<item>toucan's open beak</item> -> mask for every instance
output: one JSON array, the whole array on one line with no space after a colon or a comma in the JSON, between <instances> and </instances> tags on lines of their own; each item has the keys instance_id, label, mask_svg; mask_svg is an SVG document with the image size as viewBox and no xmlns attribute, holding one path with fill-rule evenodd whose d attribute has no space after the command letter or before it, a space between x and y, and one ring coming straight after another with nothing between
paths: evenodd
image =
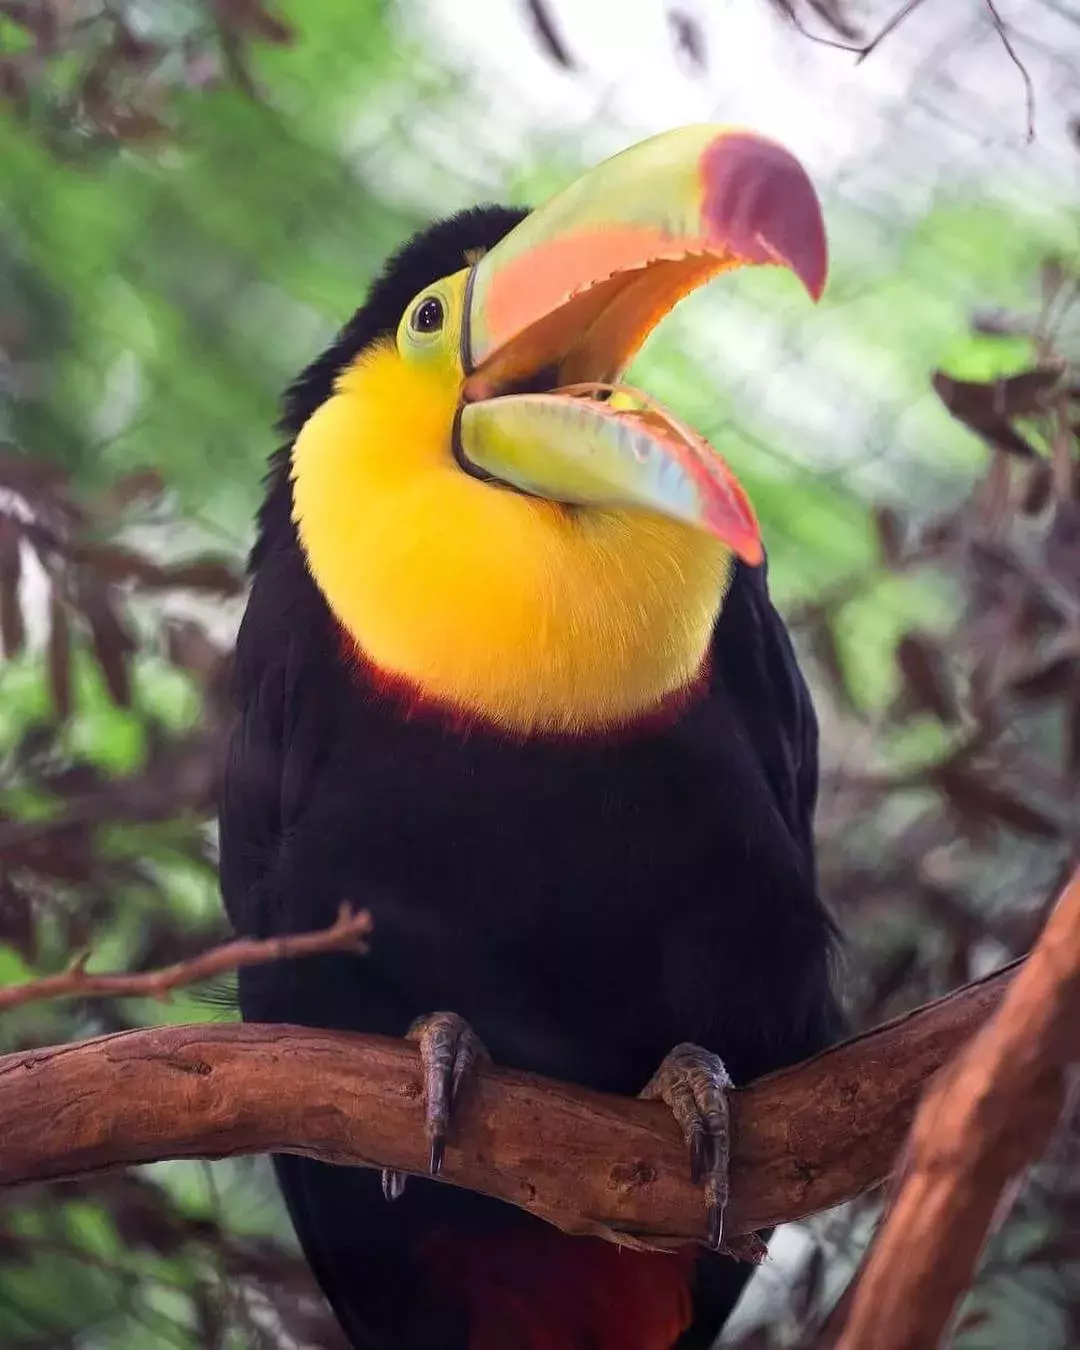
<instances>
[{"instance_id":1,"label":"toucan's open beak","mask_svg":"<svg viewBox=\"0 0 1080 1350\"><path fill-rule=\"evenodd\" d=\"M582 505L649 508L710 531L750 563L763 556L756 520L743 491L717 452L647 396L615 384L650 332L680 299L723 271L746 265L780 265L794 272L815 300L821 295L828 270L822 208L800 163L778 144L748 132L707 125L681 128L649 139L598 165L528 217L474 265L469 278L462 334L463 402L457 426L457 450L467 468L541 497Z\"/></svg>"}]
</instances>

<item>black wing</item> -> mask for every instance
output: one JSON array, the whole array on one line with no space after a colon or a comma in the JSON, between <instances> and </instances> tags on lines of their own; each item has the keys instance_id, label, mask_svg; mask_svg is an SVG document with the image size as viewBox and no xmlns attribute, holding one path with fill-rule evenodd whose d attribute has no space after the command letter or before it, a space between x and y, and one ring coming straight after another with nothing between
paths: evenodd
<instances>
[{"instance_id":1,"label":"black wing","mask_svg":"<svg viewBox=\"0 0 1080 1350\"><path fill-rule=\"evenodd\" d=\"M768 595L767 564L752 568L739 563L715 631L712 648L712 663L738 709L741 724L766 775L780 813L804 861L810 883L814 884L814 818L818 788L818 724L810 693L799 666L788 630Z\"/></svg>"}]
</instances>

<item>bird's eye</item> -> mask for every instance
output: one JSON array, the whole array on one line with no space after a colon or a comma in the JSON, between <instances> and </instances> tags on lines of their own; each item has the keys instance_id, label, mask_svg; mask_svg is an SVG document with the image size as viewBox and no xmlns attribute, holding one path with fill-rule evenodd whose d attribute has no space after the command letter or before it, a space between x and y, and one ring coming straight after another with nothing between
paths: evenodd
<instances>
[{"instance_id":1,"label":"bird's eye","mask_svg":"<svg viewBox=\"0 0 1080 1350\"><path fill-rule=\"evenodd\" d=\"M436 297L428 297L419 304L411 316L410 325L415 332L429 334L437 331L443 326L444 312L442 304Z\"/></svg>"}]
</instances>

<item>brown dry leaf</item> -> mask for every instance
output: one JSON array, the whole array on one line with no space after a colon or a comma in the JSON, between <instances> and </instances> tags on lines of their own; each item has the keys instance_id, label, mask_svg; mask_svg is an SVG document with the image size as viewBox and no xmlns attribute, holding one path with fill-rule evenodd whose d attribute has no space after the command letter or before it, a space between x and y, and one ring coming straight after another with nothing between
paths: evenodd
<instances>
[{"instance_id":1,"label":"brown dry leaf","mask_svg":"<svg viewBox=\"0 0 1080 1350\"><path fill-rule=\"evenodd\" d=\"M1060 838L1061 830L1056 822L1029 803L1014 796L971 770L954 763L945 763L929 773L929 781L942 792L957 815L967 824L977 829L994 824L1008 828L1019 834L1047 840Z\"/></svg>"},{"instance_id":2,"label":"brown dry leaf","mask_svg":"<svg viewBox=\"0 0 1080 1350\"><path fill-rule=\"evenodd\" d=\"M1045 559L1048 567L1058 582L1069 591L1080 594L1080 504L1074 501L1059 502L1045 542Z\"/></svg>"},{"instance_id":3,"label":"brown dry leaf","mask_svg":"<svg viewBox=\"0 0 1080 1350\"><path fill-rule=\"evenodd\" d=\"M984 385L990 396L987 412L1012 418L1039 414L1049 409L1066 372L1064 362L1052 361ZM978 385L972 384L967 388L978 389Z\"/></svg>"},{"instance_id":4,"label":"brown dry leaf","mask_svg":"<svg viewBox=\"0 0 1080 1350\"><path fill-rule=\"evenodd\" d=\"M977 722L990 725L998 716L997 660L993 655L985 654L978 658L970 674L968 690L968 705Z\"/></svg>"},{"instance_id":5,"label":"brown dry leaf","mask_svg":"<svg viewBox=\"0 0 1080 1350\"><path fill-rule=\"evenodd\" d=\"M20 495L31 499L42 494L49 494L64 487L68 481L68 476L64 470L46 461L35 459L23 454L13 445L7 442L0 442L0 485Z\"/></svg>"},{"instance_id":6,"label":"brown dry leaf","mask_svg":"<svg viewBox=\"0 0 1080 1350\"><path fill-rule=\"evenodd\" d=\"M1024 459L1033 459L1038 454L1033 445L1003 418L981 420L973 418L957 418L972 431L986 441L989 446Z\"/></svg>"},{"instance_id":7,"label":"brown dry leaf","mask_svg":"<svg viewBox=\"0 0 1080 1350\"><path fill-rule=\"evenodd\" d=\"M933 388L949 412L993 447L1023 458L1035 458L1037 453L1029 441L1010 425L1011 419L1043 412L1049 407L1062 379L1063 367L1059 364L1037 366L1020 374L992 382L976 382L956 380L940 371L933 373L932 382Z\"/></svg>"},{"instance_id":8,"label":"brown dry leaf","mask_svg":"<svg viewBox=\"0 0 1080 1350\"><path fill-rule=\"evenodd\" d=\"M1077 669L1077 659L1069 655L1060 655L1040 666L1029 669L1012 678L1009 684L1014 695L1025 702L1037 702L1056 697L1066 692L1073 682Z\"/></svg>"},{"instance_id":9,"label":"brown dry leaf","mask_svg":"<svg viewBox=\"0 0 1080 1350\"><path fill-rule=\"evenodd\" d=\"M131 687L128 660L136 645L113 606L108 588L96 579L83 578L79 608L89 627L93 649L111 697L120 707L129 707L131 702Z\"/></svg>"},{"instance_id":10,"label":"brown dry leaf","mask_svg":"<svg viewBox=\"0 0 1080 1350\"><path fill-rule=\"evenodd\" d=\"M955 513L947 513L927 521L920 531L920 540L923 551L936 553L948 548L957 543L962 533L962 526Z\"/></svg>"},{"instance_id":11,"label":"brown dry leaf","mask_svg":"<svg viewBox=\"0 0 1080 1350\"><path fill-rule=\"evenodd\" d=\"M63 601L54 591L50 601L50 626L47 657L49 681L55 714L59 721L66 721L70 714L72 703L71 664L71 645L70 626L67 611Z\"/></svg>"},{"instance_id":12,"label":"brown dry leaf","mask_svg":"<svg viewBox=\"0 0 1080 1350\"><path fill-rule=\"evenodd\" d=\"M23 63L15 57L0 59L0 100L17 108L23 107L29 96L29 87Z\"/></svg>"},{"instance_id":13,"label":"brown dry leaf","mask_svg":"<svg viewBox=\"0 0 1080 1350\"><path fill-rule=\"evenodd\" d=\"M222 665L224 654L197 625L184 621L174 621L167 629L166 638L168 658L173 664L203 679L207 679L215 675Z\"/></svg>"},{"instance_id":14,"label":"brown dry leaf","mask_svg":"<svg viewBox=\"0 0 1080 1350\"><path fill-rule=\"evenodd\" d=\"M163 476L155 469L143 469L123 475L110 484L105 494L106 509L113 513L119 513L138 503L142 503L157 499L165 493L167 486Z\"/></svg>"},{"instance_id":15,"label":"brown dry leaf","mask_svg":"<svg viewBox=\"0 0 1080 1350\"><path fill-rule=\"evenodd\" d=\"M163 569L155 562L134 551L118 545L107 545L84 542L73 546L70 553L77 563L89 565L105 582L120 582L137 581L146 586L162 585Z\"/></svg>"},{"instance_id":16,"label":"brown dry leaf","mask_svg":"<svg viewBox=\"0 0 1080 1350\"><path fill-rule=\"evenodd\" d=\"M836 638L832 615L821 605L808 605L804 612L804 622L811 653L817 662L838 705L850 711L856 710L856 704Z\"/></svg>"},{"instance_id":17,"label":"brown dry leaf","mask_svg":"<svg viewBox=\"0 0 1080 1350\"><path fill-rule=\"evenodd\" d=\"M955 1329L957 1335L980 1329L990 1324L992 1320L989 1311L983 1308L968 1311L960 1320Z\"/></svg>"},{"instance_id":18,"label":"brown dry leaf","mask_svg":"<svg viewBox=\"0 0 1080 1350\"><path fill-rule=\"evenodd\" d=\"M222 24L236 33L254 33L266 41L277 44L287 44L294 40L294 31L288 23L270 10L263 0L213 0L213 7L216 11Z\"/></svg>"},{"instance_id":19,"label":"brown dry leaf","mask_svg":"<svg viewBox=\"0 0 1080 1350\"><path fill-rule=\"evenodd\" d=\"M158 44L147 41L139 37L129 29L123 26L117 26L110 49L118 61L122 64L136 68L146 68L154 64L167 54L167 49Z\"/></svg>"},{"instance_id":20,"label":"brown dry leaf","mask_svg":"<svg viewBox=\"0 0 1080 1350\"><path fill-rule=\"evenodd\" d=\"M1011 651L1030 652L1041 636L1057 632L1060 621L1058 612L1034 587L1021 583L1024 588L1017 590L1010 602L1011 630L1004 633L1002 640L1008 643Z\"/></svg>"},{"instance_id":21,"label":"brown dry leaf","mask_svg":"<svg viewBox=\"0 0 1080 1350\"><path fill-rule=\"evenodd\" d=\"M5 869L0 868L0 942L12 947L28 962L33 962L37 954L37 933L34 917L33 903L28 895L14 882Z\"/></svg>"},{"instance_id":22,"label":"brown dry leaf","mask_svg":"<svg viewBox=\"0 0 1080 1350\"><path fill-rule=\"evenodd\" d=\"M915 707L932 712L942 723L952 725L960 720L960 707L946 654L942 646L923 634L909 632L901 637L895 649L895 658Z\"/></svg>"},{"instance_id":23,"label":"brown dry leaf","mask_svg":"<svg viewBox=\"0 0 1080 1350\"><path fill-rule=\"evenodd\" d=\"M4 657L11 659L21 652L25 644L25 623L19 592L21 576L21 531L15 521L7 515L0 515L0 642Z\"/></svg>"},{"instance_id":24,"label":"brown dry leaf","mask_svg":"<svg viewBox=\"0 0 1080 1350\"><path fill-rule=\"evenodd\" d=\"M164 584L170 587L180 587L208 592L223 596L233 596L242 592L245 586L245 579L238 569L228 562L211 558L203 558L163 569Z\"/></svg>"},{"instance_id":25,"label":"brown dry leaf","mask_svg":"<svg viewBox=\"0 0 1080 1350\"><path fill-rule=\"evenodd\" d=\"M106 120L111 112L112 99L110 80L114 73L114 59L112 53L107 48L99 50L83 71L79 84L78 91L79 102L87 114L96 121Z\"/></svg>"},{"instance_id":26,"label":"brown dry leaf","mask_svg":"<svg viewBox=\"0 0 1080 1350\"><path fill-rule=\"evenodd\" d=\"M1020 501L1020 510L1025 514L1031 516L1040 514L1046 507L1050 500L1053 488L1053 472L1049 463L1041 459L1031 465L1025 480Z\"/></svg>"},{"instance_id":27,"label":"brown dry leaf","mask_svg":"<svg viewBox=\"0 0 1080 1350\"><path fill-rule=\"evenodd\" d=\"M83 762L75 762L53 771L51 770L41 775L41 784L52 794L65 799L71 799L89 796L108 789L107 780L99 769L93 765Z\"/></svg>"},{"instance_id":28,"label":"brown dry leaf","mask_svg":"<svg viewBox=\"0 0 1080 1350\"><path fill-rule=\"evenodd\" d=\"M1039 1264L1057 1266L1064 1262L1073 1262L1078 1254L1077 1235L1080 1230L1074 1226L1070 1230L1047 1238L1026 1249L1023 1255L1024 1266L1030 1266Z\"/></svg>"},{"instance_id":29,"label":"brown dry leaf","mask_svg":"<svg viewBox=\"0 0 1080 1350\"><path fill-rule=\"evenodd\" d=\"M168 134L170 129L164 121L145 109L137 108L113 108L101 119L104 126L113 137L119 141L131 143L145 143L162 139Z\"/></svg>"},{"instance_id":30,"label":"brown dry leaf","mask_svg":"<svg viewBox=\"0 0 1080 1350\"><path fill-rule=\"evenodd\" d=\"M878 505L873 508L872 515L882 559L889 567L895 567L902 563L906 530L904 518L893 508L883 505Z\"/></svg>"},{"instance_id":31,"label":"brown dry leaf","mask_svg":"<svg viewBox=\"0 0 1080 1350\"><path fill-rule=\"evenodd\" d=\"M123 1187L110 1207L111 1217L123 1242L135 1250L149 1250L163 1256L172 1256L182 1247L188 1236L186 1228L180 1218L165 1203L157 1190L140 1182L135 1185Z\"/></svg>"},{"instance_id":32,"label":"brown dry leaf","mask_svg":"<svg viewBox=\"0 0 1080 1350\"><path fill-rule=\"evenodd\" d=\"M80 828L42 827L36 822L27 822L25 826L17 822L5 822L0 827L0 848L6 864L45 877L71 883L86 883L94 873L95 861L88 831Z\"/></svg>"},{"instance_id":33,"label":"brown dry leaf","mask_svg":"<svg viewBox=\"0 0 1080 1350\"><path fill-rule=\"evenodd\" d=\"M136 582L146 590L185 588L226 596L238 595L244 589L245 581L238 568L228 561L212 557L199 558L171 565L158 563L146 556L121 546L83 543L76 546L71 552L78 561L90 565L103 578L111 582Z\"/></svg>"}]
</instances>

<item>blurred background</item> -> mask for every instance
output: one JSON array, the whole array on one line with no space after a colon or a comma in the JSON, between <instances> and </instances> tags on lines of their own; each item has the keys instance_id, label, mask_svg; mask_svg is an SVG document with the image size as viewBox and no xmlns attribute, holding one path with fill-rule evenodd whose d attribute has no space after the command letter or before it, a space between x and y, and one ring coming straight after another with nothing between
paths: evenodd
<instances>
[{"instance_id":1,"label":"blurred background","mask_svg":"<svg viewBox=\"0 0 1080 1350\"><path fill-rule=\"evenodd\" d=\"M1 0L0 5L0 946L0 985L59 969L85 951L93 969L141 969L189 956L225 936L216 883L213 817L228 710L229 651L244 599L243 563L281 389L359 303L382 258L423 222L481 200L536 203L586 165L655 131L696 119L745 123L780 138L804 159L822 194L832 237L832 284L817 309L780 273L727 277L687 302L649 343L633 376L720 445L749 489L763 523L774 584L815 689L822 723L821 887L849 937L845 987L856 1024L871 1025L993 968L1030 945L1080 836L1080 0L851 0ZM342 1346L294 1248L264 1160L163 1165L0 1197L0 1344L5 1350ZM964 1350L1080 1347L1080 1149L1070 1132L1035 1172L987 1257L954 1336ZM723 1343L743 1347L810 1346L861 1255L879 1203L873 1198L780 1232ZM30 1004L0 1020L0 1050L36 1046L150 1022L232 1016L198 988L163 1003L105 1000Z\"/></svg>"}]
</instances>

